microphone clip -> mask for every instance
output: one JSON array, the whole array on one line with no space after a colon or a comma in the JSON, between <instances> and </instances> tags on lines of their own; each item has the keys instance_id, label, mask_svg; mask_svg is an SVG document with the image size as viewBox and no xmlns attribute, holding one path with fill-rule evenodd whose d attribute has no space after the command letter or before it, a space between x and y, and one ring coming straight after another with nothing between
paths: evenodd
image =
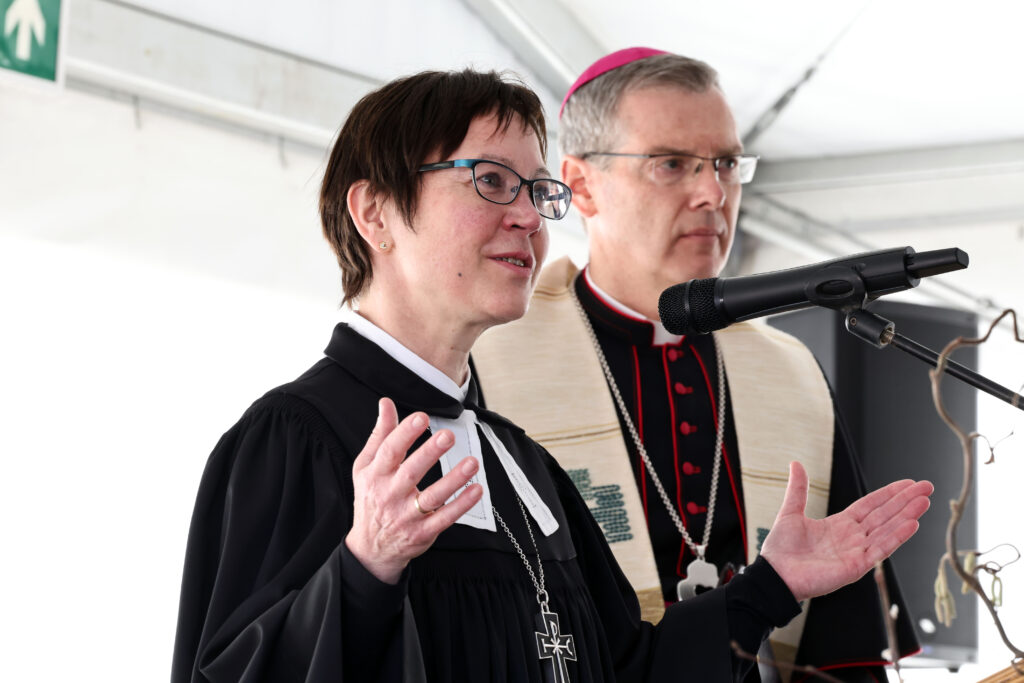
<instances>
[{"instance_id":1,"label":"microphone clip","mask_svg":"<svg viewBox=\"0 0 1024 683\"><path fill-rule=\"evenodd\" d=\"M870 311L860 309L848 311L846 317L846 329L855 336L880 349L888 345L893 339L895 335L895 327L894 323Z\"/></svg>"}]
</instances>

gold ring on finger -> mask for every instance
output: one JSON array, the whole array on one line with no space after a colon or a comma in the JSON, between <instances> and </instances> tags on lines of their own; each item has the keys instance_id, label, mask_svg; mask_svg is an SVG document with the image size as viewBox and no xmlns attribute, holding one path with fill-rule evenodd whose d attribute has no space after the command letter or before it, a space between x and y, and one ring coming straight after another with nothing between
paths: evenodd
<instances>
[{"instance_id":1,"label":"gold ring on finger","mask_svg":"<svg viewBox=\"0 0 1024 683\"><path fill-rule=\"evenodd\" d=\"M420 505L419 498L419 494L418 492L414 498L414 505L416 509L420 514L425 515L429 515L435 511L432 509L425 509Z\"/></svg>"}]
</instances>

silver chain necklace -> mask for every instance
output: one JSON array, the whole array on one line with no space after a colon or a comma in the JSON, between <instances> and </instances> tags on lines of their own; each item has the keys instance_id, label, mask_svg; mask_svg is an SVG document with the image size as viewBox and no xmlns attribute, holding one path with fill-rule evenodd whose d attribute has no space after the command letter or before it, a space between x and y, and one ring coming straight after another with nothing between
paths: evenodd
<instances>
[{"instance_id":1,"label":"silver chain necklace","mask_svg":"<svg viewBox=\"0 0 1024 683\"><path fill-rule=\"evenodd\" d=\"M550 660L551 668L545 671L545 679L551 683L570 683L566 661L577 661L574 639L572 635L560 631L558 614L550 610L548 606L549 597L545 587L544 571L540 554L527 513L520 498L517 495L517 502L522 513L530 539L536 554L538 572L534 573L532 566L517 540L495 507L492 505L493 515L508 536L523 562L536 590L536 598L540 608L540 613L536 618L537 627L542 630L535 632L538 656L541 661Z\"/></svg>"},{"instance_id":2,"label":"silver chain necklace","mask_svg":"<svg viewBox=\"0 0 1024 683\"><path fill-rule=\"evenodd\" d=\"M719 577L717 568L705 559L710 537L717 498L717 491L723 452L726 401L724 365L718 343L714 344L718 377L718 400L719 412L716 433L715 453L707 515L702 542L698 544L694 542L666 491L641 440L618 388L592 325L577 296L574 287L570 284L569 291L586 329L619 410L640 456L670 517L686 543L696 557L686 568L687 577L677 582L677 596L680 601L697 595L697 587L713 588L717 585Z\"/></svg>"}]
</instances>

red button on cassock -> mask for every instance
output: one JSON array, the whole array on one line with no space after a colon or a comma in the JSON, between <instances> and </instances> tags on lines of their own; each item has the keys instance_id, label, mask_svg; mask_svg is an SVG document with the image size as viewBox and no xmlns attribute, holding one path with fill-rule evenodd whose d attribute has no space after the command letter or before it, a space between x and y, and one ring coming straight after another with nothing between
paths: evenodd
<instances>
[{"instance_id":1,"label":"red button on cassock","mask_svg":"<svg viewBox=\"0 0 1024 683\"><path fill-rule=\"evenodd\" d=\"M694 390L692 386L687 386L680 382L676 382L674 385L674 389L677 394L683 395L692 394Z\"/></svg>"},{"instance_id":2,"label":"red button on cassock","mask_svg":"<svg viewBox=\"0 0 1024 683\"><path fill-rule=\"evenodd\" d=\"M701 472L701 468L696 466L691 463L687 461L682 464L682 471L684 475L690 475L697 474Z\"/></svg>"},{"instance_id":3,"label":"red button on cassock","mask_svg":"<svg viewBox=\"0 0 1024 683\"><path fill-rule=\"evenodd\" d=\"M680 432L686 436L697 431L697 426L684 421L680 426Z\"/></svg>"},{"instance_id":4,"label":"red button on cassock","mask_svg":"<svg viewBox=\"0 0 1024 683\"><path fill-rule=\"evenodd\" d=\"M698 514L705 513L707 509L705 506L700 506L695 503L691 501L687 503L686 507L688 514L694 515Z\"/></svg>"}]
</instances>

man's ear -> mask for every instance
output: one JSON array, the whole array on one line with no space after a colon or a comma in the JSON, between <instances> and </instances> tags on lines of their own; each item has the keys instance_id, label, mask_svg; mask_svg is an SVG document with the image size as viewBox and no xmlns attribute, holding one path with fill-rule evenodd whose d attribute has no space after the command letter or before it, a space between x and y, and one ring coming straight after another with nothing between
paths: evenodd
<instances>
[{"instance_id":1,"label":"man's ear","mask_svg":"<svg viewBox=\"0 0 1024 683\"><path fill-rule=\"evenodd\" d=\"M561 174L563 182L570 187L573 194L572 199L573 204L584 218L591 218L598 210L591 190L590 181L596 170L589 162L576 156L567 155L562 158L561 167Z\"/></svg>"},{"instance_id":2,"label":"man's ear","mask_svg":"<svg viewBox=\"0 0 1024 683\"><path fill-rule=\"evenodd\" d=\"M368 180L363 179L355 182L350 186L346 196L347 208L360 235L368 244L372 250L379 250L380 243L389 241L387 226L385 224L383 208L384 201L383 197L373 191Z\"/></svg>"}]
</instances>

